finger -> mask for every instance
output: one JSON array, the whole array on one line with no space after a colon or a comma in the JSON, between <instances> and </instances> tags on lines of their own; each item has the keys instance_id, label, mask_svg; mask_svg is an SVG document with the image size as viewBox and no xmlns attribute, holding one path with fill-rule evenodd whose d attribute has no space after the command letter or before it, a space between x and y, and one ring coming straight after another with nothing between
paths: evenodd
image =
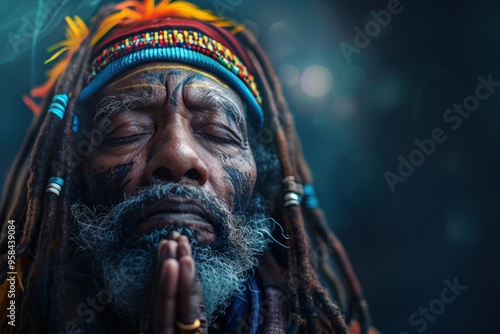
<instances>
[{"instance_id":1,"label":"finger","mask_svg":"<svg viewBox=\"0 0 500 334\"><path fill-rule=\"evenodd\" d=\"M161 271L161 267L163 263L163 261L167 258L165 257L167 246L167 240L163 240L159 243L158 248L158 252L157 259L154 270L152 279L153 285L153 291L157 291L157 283L160 277Z\"/></svg>"},{"instance_id":2,"label":"finger","mask_svg":"<svg viewBox=\"0 0 500 334\"><path fill-rule=\"evenodd\" d=\"M169 258L162 263L160 279L157 283L158 285L158 291L157 304L154 321L156 334L175 334L176 308L176 299L179 277L179 264L177 260Z\"/></svg>"},{"instance_id":3,"label":"finger","mask_svg":"<svg viewBox=\"0 0 500 334\"><path fill-rule=\"evenodd\" d=\"M184 256L191 256L192 254L191 249L188 238L184 236L182 236L178 239L177 256L178 260Z\"/></svg>"},{"instance_id":4,"label":"finger","mask_svg":"<svg viewBox=\"0 0 500 334\"><path fill-rule=\"evenodd\" d=\"M193 258L187 255L179 259L179 278L178 287L177 310L177 320L185 324L192 324L195 320L200 318L200 301L199 290L195 289L196 280L195 279L195 266Z\"/></svg>"},{"instance_id":5,"label":"finger","mask_svg":"<svg viewBox=\"0 0 500 334\"><path fill-rule=\"evenodd\" d=\"M157 283L159 280L161 272L161 267L164 259L167 242L163 239L158 246L157 256L157 260L155 264L153 274L151 280L152 284L149 287L149 296L147 302L151 305L148 307L153 307L155 303L155 299L158 294L158 285Z\"/></svg>"},{"instance_id":6,"label":"finger","mask_svg":"<svg viewBox=\"0 0 500 334\"><path fill-rule=\"evenodd\" d=\"M184 235L182 235L178 232L177 231L173 231L171 235L171 239L177 241L175 242L180 242L180 241L185 239L189 241L188 237Z\"/></svg>"},{"instance_id":7,"label":"finger","mask_svg":"<svg viewBox=\"0 0 500 334\"><path fill-rule=\"evenodd\" d=\"M159 244L158 246L157 259L155 266L154 274L153 277L153 281L155 285L159 278L161 269L161 266L164 260L166 259L165 254L167 246L167 242L166 240L162 240Z\"/></svg>"},{"instance_id":8,"label":"finger","mask_svg":"<svg viewBox=\"0 0 500 334\"><path fill-rule=\"evenodd\" d=\"M177 248L178 244L176 241L172 240L168 240L166 241L165 250L165 259L172 258L172 259L176 259L177 257Z\"/></svg>"}]
</instances>

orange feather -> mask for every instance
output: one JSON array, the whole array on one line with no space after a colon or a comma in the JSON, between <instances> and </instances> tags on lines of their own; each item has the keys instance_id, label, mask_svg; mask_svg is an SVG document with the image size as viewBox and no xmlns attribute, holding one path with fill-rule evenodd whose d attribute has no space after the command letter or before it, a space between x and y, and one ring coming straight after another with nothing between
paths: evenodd
<instances>
[{"instance_id":1,"label":"orange feather","mask_svg":"<svg viewBox=\"0 0 500 334\"><path fill-rule=\"evenodd\" d=\"M138 22L163 18L168 17L179 17L198 20L212 23L222 27L233 27L233 33L241 31L244 26L236 26L231 22L224 19L213 14L208 10L204 10L193 4L185 1L180 1L170 2L170 0L162 0L155 6L155 0L129 0L116 4L113 8L117 11L104 19L97 31L91 42L92 47L110 31L116 27ZM66 32L66 39L56 44L49 48L49 52L55 51L53 55L47 59L46 64L55 60L65 53L64 58L60 59L56 65L46 73L49 75L47 80L43 85L33 88L30 92L31 97L44 98L48 96L59 76L62 74L69 63L71 58L81 44L89 36L89 30L81 18L75 15L74 20L66 16L66 21L68 25ZM23 96L23 100L34 113L39 112L34 101Z\"/></svg>"}]
</instances>

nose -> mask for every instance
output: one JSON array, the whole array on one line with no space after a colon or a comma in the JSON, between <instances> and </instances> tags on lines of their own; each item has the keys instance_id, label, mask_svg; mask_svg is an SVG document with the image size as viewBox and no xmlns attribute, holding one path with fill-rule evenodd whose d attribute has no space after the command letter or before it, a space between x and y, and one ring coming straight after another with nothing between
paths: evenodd
<instances>
[{"instance_id":1,"label":"nose","mask_svg":"<svg viewBox=\"0 0 500 334\"><path fill-rule=\"evenodd\" d=\"M150 184L158 181L169 182L187 182L196 186L203 186L208 180L208 169L206 165L200 157L193 141L189 134L179 128L175 130L170 127L170 131L166 131L158 138L156 147L153 152L145 168L145 175L146 181Z\"/></svg>"}]
</instances>

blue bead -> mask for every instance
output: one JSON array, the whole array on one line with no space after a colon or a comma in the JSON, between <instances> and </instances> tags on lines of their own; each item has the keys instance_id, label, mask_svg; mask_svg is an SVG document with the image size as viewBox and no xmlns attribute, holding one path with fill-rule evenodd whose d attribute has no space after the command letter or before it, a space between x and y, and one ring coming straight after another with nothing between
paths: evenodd
<instances>
[{"instance_id":1,"label":"blue bead","mask_svg":"<svg viewBox=\"0 0 500 334\"><path fill-rule=\"evenodd\" d=\"M61 186L61 188L64 184L64 180L59 177L51 177L48 179L48 183L55 183Z\"/></svg>"}]
</instances>

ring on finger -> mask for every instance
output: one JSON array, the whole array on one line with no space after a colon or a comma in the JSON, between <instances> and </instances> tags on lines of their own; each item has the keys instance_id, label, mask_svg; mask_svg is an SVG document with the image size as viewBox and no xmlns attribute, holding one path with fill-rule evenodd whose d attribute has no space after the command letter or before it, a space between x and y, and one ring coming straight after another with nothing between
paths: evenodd
<instances>
[{"instance_id":1,"label":"ring on finger","mask_svg":"<svg viewBox=\"0 0 500 334\"><path fill-rule=\"evenodd\" d=\"M201 323L199 319L196 319L193 323L189 324L185 324L179 321L176 322L176 326L178 330L177 333L180 334L200 334L202 333L201 328Z\"/></svg>"}]
</instances>

